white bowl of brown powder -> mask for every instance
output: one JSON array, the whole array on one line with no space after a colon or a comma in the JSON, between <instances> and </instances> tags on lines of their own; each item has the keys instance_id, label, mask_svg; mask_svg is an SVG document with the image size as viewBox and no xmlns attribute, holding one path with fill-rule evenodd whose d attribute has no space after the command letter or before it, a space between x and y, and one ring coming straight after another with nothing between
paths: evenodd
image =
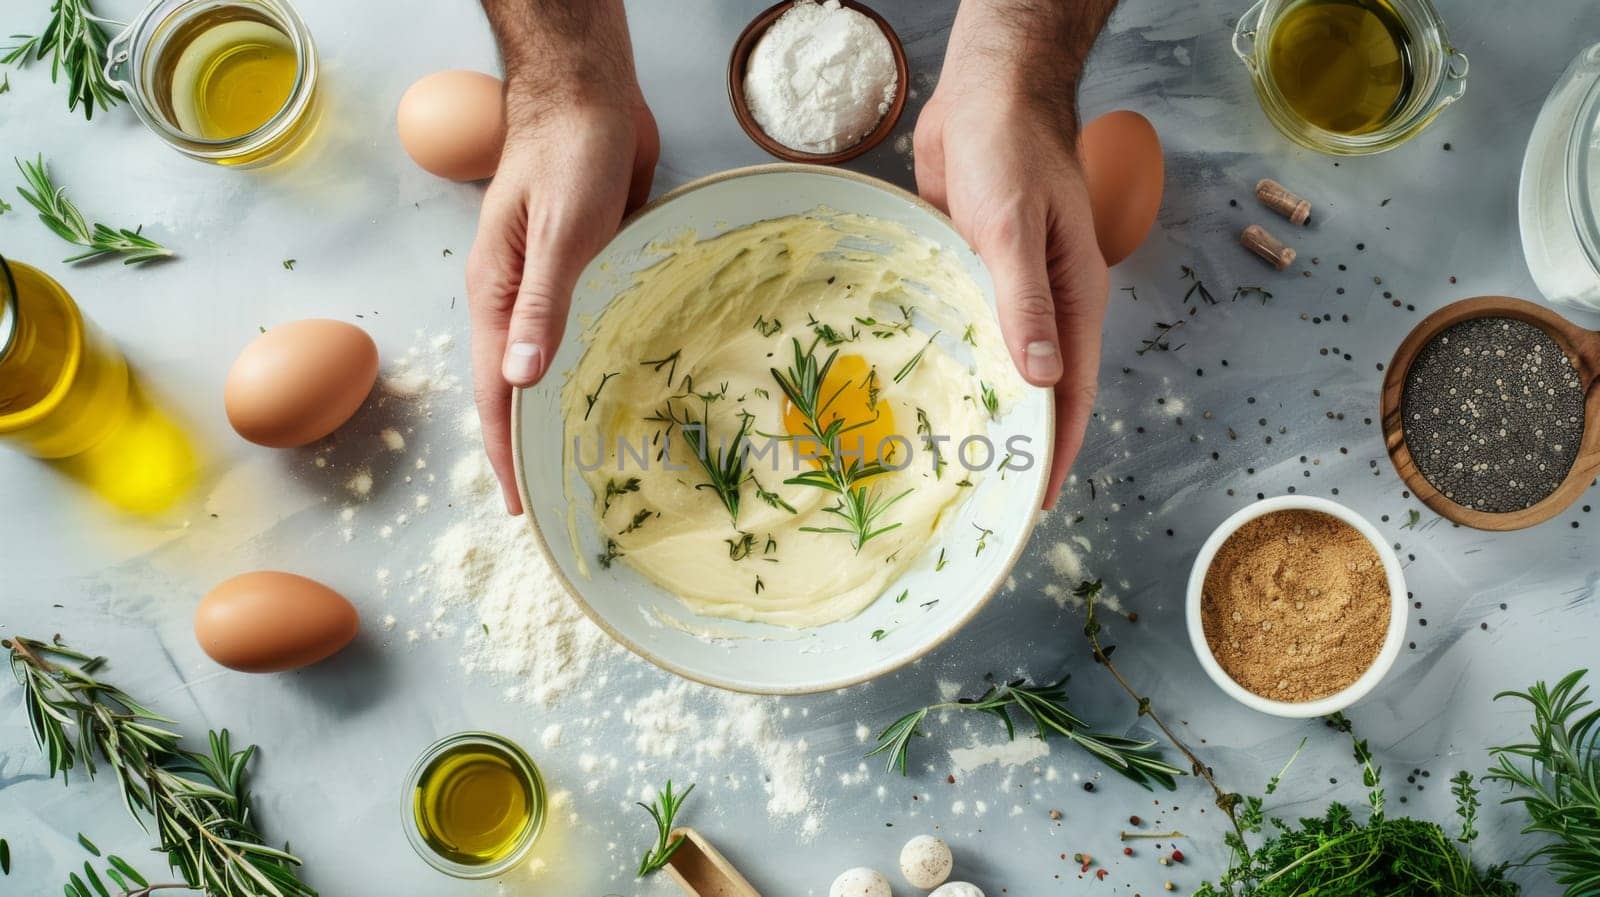
<instances>
[{"instance_id":1,"label":"white bowl of brown powder","mask_svg":"<svg viewBox=\"0 0 1600 897\"><path fill-rule=\"evenodd\" d=\"M1189 580L1186 613L1190 638L1201 665L1220 688L1245 705L1276 716L1303 718L1327 715L1350 706L1369 694L1394 664L1404 636L1408 612L1408 598L1398 557L1371 523L1339 503L1315 497L1281 496L1256 502L1227 518L1202 546Z\"/></svg>"}]
</instances>

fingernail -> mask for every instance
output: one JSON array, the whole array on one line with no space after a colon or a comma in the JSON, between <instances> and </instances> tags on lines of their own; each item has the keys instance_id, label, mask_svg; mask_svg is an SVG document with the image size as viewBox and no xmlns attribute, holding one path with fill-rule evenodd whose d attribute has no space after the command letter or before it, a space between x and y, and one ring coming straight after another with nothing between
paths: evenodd
<instances>
[{"instance_id":1,"label":"fingernail","mask_svg":"<svg viewBox=\"0 0 1600 897\"><path fill-rule=\"evenodd\" d=\"M537 380L542 371L542 351L537 344L527 341L519 341L510 345L503 363L503 377L514 385L527 385Z\"/></svg>"},{"instance_id":2,"label":"fingernail","mask_svg":"<svg viewBox=\"0 0 1600 897\"><path fill-rule=\"evenodd\" d=\"M1059 352L1055 344L1042 340L1028 343L1025 350L1026 358L1025 362L1027 375L1035 380L1052 381L1060 377L1062 367Z\"/></svg>"}]
</instances>

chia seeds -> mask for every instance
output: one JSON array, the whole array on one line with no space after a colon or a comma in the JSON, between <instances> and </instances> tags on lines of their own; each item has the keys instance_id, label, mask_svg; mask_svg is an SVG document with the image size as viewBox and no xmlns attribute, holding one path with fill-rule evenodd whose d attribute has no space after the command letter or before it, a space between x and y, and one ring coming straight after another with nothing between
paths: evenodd
<instances>
[{"instance_id":1,"label":"chia seeds","mask_svg":"<svg viewBox=\"0 0 1600 897\"><path fill-rule=\"evenodd\" d=\"M1576 368L1560 346L1542 328L1516 319L1487 317L1462 322L1444 330L1421 349L1407 374L1402 397L1403 431L1408 448L1423 478L1458 505L1490 513L1516 512L1532 506L1556 491L1576 461L1585 422L1584 397Z\"/></svg>"}]
</instances>

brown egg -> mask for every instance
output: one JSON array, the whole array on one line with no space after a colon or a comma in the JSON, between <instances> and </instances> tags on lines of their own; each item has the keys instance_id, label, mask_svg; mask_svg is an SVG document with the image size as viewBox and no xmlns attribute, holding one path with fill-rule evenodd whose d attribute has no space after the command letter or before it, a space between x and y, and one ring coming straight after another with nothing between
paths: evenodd
<instances>
[{"instance_id":1,"label":"brown egg","mask_svg":"<svg viewBox=\"0 0 1600 897\"><path fill-rule=\"evenodd\" d=\"M1107 266L1115 265L1133 253L1142 242L1155 222L1164 187L1164 168L1161 144L1154 128L1144 116L1132 111L1121 110L1108 113L1086 124L1080 133L1079 149L1089 193L1097 239Z\"/></svg>"},{"instance_id":2,"label":"brown egg","mask_svg":"<svg viewBox=\"0 0 1600 897\"><path fill-rule=\"evenodd\" d=\"M345 322L322 319L307 319L279 325L266 331L244 348L230 369L225 383L224 402L230 423L242 437L257 444L274 447L303 446L331 434L357 411L376 382L378 359L377 347L365 330Z\"/></svg>"},{"instance_id":3,"label":"brown egg","mask_svg":"<svg viewBox=\"0 0 1600 897\"><path fill-rule=\"evenodd\" d=\"M336 653L352 641L360 627L357 609L340 594L309 578L283 572L261 571L238 575L219 584L204 596L194 614L194 632L203 651L219 664L239 671L257 673L286 671L313 664Z\"/></svg>"},{"instance_id":4,"label":"brown egg","mask_svg":"<svg viewBox=\"0 0 1600 897\"><path fill-rule=\"evenodd\" d=\"M421 168L437 176L462 181L485 179L494 175L506 132L501 80L475 71L450 70L429 75L415 82L402 97L397 111L397 128L402 147Z\"/></svg>"}]
</instances>

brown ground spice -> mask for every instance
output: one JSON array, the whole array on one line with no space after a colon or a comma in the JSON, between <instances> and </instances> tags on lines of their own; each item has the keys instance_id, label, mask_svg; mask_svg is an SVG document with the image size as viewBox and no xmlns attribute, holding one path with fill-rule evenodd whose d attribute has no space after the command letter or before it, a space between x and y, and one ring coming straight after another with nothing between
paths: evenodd
<instances>
[{"instance_id":1,"label":"brown ground spice","mask_svg":"<svg viewBox=\"0 0 1600 897\"><path fill-rule=\"evenodd\" d=\"M1353 684L1373 663L1387 635L1391 610L1390 590L1384 566L1374 547L1354 528L1332 516L1313 511L1287 510L1270 513L1247 523L1226 541L1206 571L1201 602L1203 630L1214 656L1229 676L1246 689L1267 699L1304 703L1336 693Z\"/></svg>"}]
</instances>

